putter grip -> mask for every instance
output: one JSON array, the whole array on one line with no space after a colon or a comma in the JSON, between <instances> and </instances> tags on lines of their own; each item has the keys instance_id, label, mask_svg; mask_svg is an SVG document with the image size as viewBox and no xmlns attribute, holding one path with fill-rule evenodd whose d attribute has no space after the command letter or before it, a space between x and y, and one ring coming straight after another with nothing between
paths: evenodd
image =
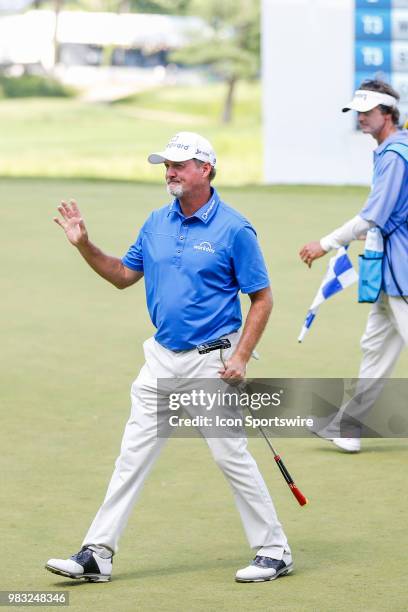
<instances>
[{"instance_id":1,"label":"putter grip","mask_svg":"<svg viewBox=\"0 0 408 612\"><path fill-rule=\"evenodd\" d=\"M301 506L306 505L308 502L307 498L304 496L295 484L291 476L279 455L275 455L274 458L280 470L292 492L298 502Z\"/></svg>"},{"instance_id":2,"label":"putter grip","mask_svg":"<svg viewBox=\"0 0 408 612\"><path fill-rule=\"evenodd\" d=\"M283 476L288 484L289 485L293 484L294 482L288 471L281 458L279 455L275 455L274 458Z\"/></svg>"},{"instance_id":3,"label":"putter grip","mask_svg":"<svg viewBox=\"0 0 408 612\"><path fill-rule=\"evenodd\" d=\"M304 496L294 483L290 483L289 486L293 494L297 500L300 505L303 506L307 504L308 502L307 498Z\"/></svg>"}]
</instances>

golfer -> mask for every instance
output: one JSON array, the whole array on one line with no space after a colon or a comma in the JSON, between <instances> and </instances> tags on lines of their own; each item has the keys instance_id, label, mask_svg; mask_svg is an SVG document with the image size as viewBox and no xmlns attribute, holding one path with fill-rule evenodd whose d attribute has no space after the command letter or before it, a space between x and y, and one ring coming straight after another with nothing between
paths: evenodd
<instances>
[{"instance_id":1,"label":"golfer","mask_svg":"<svg viewBox=\"0 0 408 612\"><path fill-rule=\"evenodd\" d=\"M350 452L358 452L360 448L361 423L372 406L382 387L381 380L390 376L401 352L408 341L408 132L398 128L400 114L397 107L399 95L390 85L378 80L365 81L355 93L353 100L342 111L357 110L359 127L363 133L372 135L378 145L374 152L374 172L371 192L360 213L340 227L318 241L306 244L300 251L300 258L310 267L313 261L331 250L348 244L353 240L365 237L370 228L379 228L383 251L382 268L380 263L378 298L371 308L365 332L361 341L363 355L359 375L359 395L342 407L334 420L325 429L323 435L341 449ZM373 379L379 382L373 384L368 381Z\"/></svg>"},{"instance_id":2,"label":"golfer","mask_svg":"<svg viewBox=\"0 0 408 612\"><path fill-rule=\"evenodd\" d=\"M194 132L180 132L171 139L164 151L150 154L149 163L164 165L168 193L174 198L172 203L152 212L142 227L136 240L122 259L106 255L91 242L76 202L62 203L58 208L61 217L54 219L64 230L67 237L94 271L121 290L144 278L148 311L157 332L144 343L145 363L131 389L131 413L124 432L120 453L104 500L83 541L81 550L68 559L49 559L46 569L63 576L97 582L111 580L112 557L118 550L119 540L146 478L167 438L157 435L158 402L157 378L221 378L226 381L244 379L248 361L263 332L272 308L272 299L267 272L253 227L244 217L221 201L211 182L216 173L216 156L209 141ZM252 456L248 451L246 437L231 437L206 438L214 459L230 484L250 547L255 551L255 558L249 566L236 572L236 581L247 582L272 580L293 570L291 552L266 485ZM199 354L196 346L220 339L228 340L232 347ZM242 333L239 291L249 295L251 303Z\"/></svg>"}]
</instances>

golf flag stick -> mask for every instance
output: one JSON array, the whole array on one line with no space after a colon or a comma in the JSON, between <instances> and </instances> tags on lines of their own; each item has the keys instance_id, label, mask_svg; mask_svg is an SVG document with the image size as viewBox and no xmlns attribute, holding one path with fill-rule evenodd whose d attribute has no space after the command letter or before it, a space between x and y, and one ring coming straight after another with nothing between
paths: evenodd
<instances>
[{"instance_id":1,"label":"golf flag stick","mask_svg":"<svg viewBox=\"0 0 408 612\"><path fill-rule=\"evenodd\" d=\"M346 251L348 247L342 247L337 250L336 255L331 258L325 275L321 284L307 314L301 331L298 337L298 342L301 343L309 330L313 322L321 304L331 297L354 283L358 280L358 275L354 269Z\"/></svg>"}]
</instances>

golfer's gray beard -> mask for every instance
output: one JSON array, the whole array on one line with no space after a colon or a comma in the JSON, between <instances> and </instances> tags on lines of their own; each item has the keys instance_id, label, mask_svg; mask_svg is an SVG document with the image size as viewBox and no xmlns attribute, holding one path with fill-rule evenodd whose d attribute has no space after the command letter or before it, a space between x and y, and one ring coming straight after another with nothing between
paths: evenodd
<instances>
[{"instance_id":1,"label":"golfer's gray beard","mask_svg":"<svg viewBox=\"0 0 408 612\"><path fill-rule=\"evenodd\" d=\"M174 185L167 184L167 190L168 194L174 197L179 198L183 196L183 189L182 185L178 184L177 185L173 184Z\"/></svg>"}]
</instances>

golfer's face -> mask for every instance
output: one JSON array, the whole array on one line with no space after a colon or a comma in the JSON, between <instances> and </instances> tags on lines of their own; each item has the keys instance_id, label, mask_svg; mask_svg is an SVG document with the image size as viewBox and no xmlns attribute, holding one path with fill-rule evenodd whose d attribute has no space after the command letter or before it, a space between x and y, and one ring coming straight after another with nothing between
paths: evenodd
<instances>
[{"instance_id":1,"label":"golfer's face","mask_svg":"<svg viewBox=\"0 0 408 612\"><path fill-rule=\"evenodd\" d=\"M182 194L189 194L190 193L202 185L204 179L203 174L203 166L196 164L194 160L190 160L181 162L174 162L167 159L164 163L166 170L165 178L169 189L176 192L182 190Z\"/></svg>"},{"instance_id":2,"label":"golfer's face","mask_svg":"<svg viewBox=\"0 0 408 612\"><path fill-rule=\"evenodd\" d=\"M363 112L358 113L358 118L359 126L363 133L365 133L373 135L380 134L385 124L386 116L382 114L378 106L373 109L369 111Z\"/></svg>"}]
</instances>

